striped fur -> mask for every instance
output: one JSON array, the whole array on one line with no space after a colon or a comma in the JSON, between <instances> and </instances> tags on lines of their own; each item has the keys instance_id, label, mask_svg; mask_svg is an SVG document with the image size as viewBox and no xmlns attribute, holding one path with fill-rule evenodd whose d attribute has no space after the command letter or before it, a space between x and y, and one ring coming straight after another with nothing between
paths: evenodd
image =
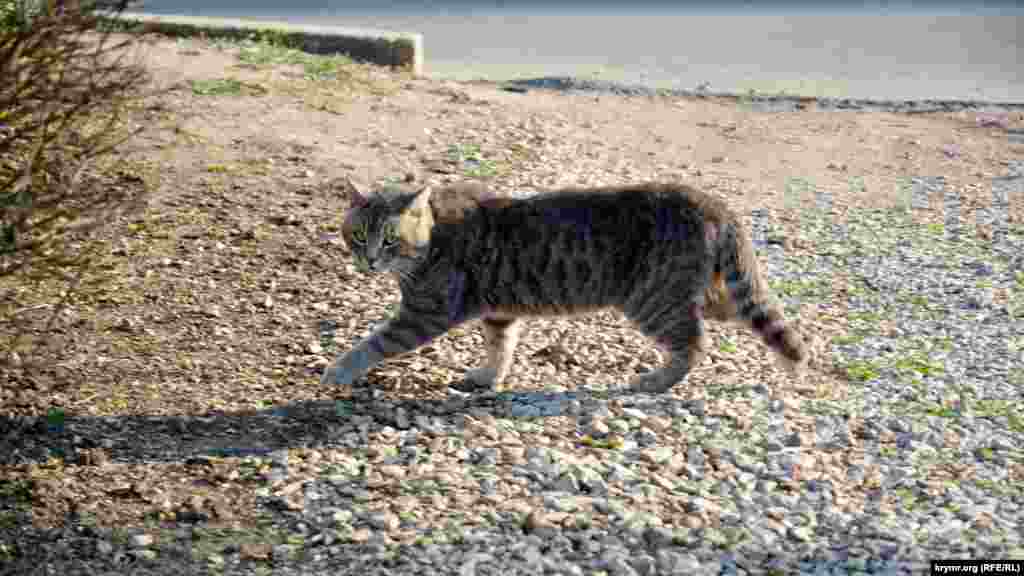
<instances>
[{"instance_id":1,"label":"striped fur","mask_svg":"<svg viewBox=\"0 0 1024 576\"><path fill-rule=\"evenodd\" d=\"M454 387L466 390L497 387L509 372L522 318L583 313L608 307L619 308L642 332L671 354L665 366L632 379L633 390L658 393L669 390L703 360L708 346L703 319L742 321L793 369L806 362L805 343L772 299L743 222L720 199L682 184L651 183L627 186L563 189L520 200L494 198L461 204L456 212L438 205L439 199L452 197L453 188L409 190L389 187L368 195L356 194L342 232L357 258L371 270L391 270L398 278L403 300L396 315L328 368L322 382L352 384L381 360L416 349L461 323L482 318L488 349L487 361ZM462 186L457 191L483 196L487 189Z\"/></svg>"}]
</instances>

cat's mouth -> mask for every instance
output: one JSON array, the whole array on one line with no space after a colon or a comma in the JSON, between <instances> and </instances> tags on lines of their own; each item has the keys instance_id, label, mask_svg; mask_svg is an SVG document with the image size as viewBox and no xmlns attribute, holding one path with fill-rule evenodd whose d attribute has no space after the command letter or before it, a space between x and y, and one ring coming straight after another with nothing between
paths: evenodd
<instances>
[{"instance_id":1,"label":"cat's mouth","mask_svg":"<svg viewBox=\"0 0 1024 576\"><path fill-rule=\"evenodd\" d=\"M367 269L372 272L377 273L385 273L394 271L396 267L396 262L392 260L379 259L367 262Z\"/></svg>"}]
</instances>

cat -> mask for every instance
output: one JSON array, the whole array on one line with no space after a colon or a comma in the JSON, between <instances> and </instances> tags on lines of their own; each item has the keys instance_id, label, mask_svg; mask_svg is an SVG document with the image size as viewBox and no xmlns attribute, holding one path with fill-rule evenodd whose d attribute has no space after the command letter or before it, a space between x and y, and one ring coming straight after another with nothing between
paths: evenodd
<instances>
[{"instance_id":1,"label":"cat","mask_svg":"<svg viewBox=\"0 0 1024 576\"><path fill-rule=\"evenodd\" d=\"M584 313L610 307L618 308L637 328L669 353L668 362L652 371L632 377L628 386L635 392L664 393L680 382L706 357L708 343L703 319L741 322L754 331L786 366L798 373L806 365L808 350L801 334L773 298L760 269L746 227L721 199L681 183L651 183L553 190L525 199L498 197L482 184L464 183L444 187L388 185L368 194L354 185L349 190L352 206L342 225L341 234L364 269L395 274L403 296L397 313L325 370L321 382L351 386L381 360L415 350L460 324L481 318L487 349L487 361L450 387L463 392L498 389L509 373L523 318Z\"/></svg>"}]
</instances>

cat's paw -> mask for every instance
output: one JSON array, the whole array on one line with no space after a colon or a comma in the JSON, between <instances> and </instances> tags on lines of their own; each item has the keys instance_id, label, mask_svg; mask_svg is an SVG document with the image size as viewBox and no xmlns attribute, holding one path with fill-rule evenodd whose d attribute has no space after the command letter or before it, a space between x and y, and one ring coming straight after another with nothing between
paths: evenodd
<instances>
[{"instance_id":1,"label":"cat's paw","mask_svg":"<svg viewBox=\"0 0 1024 576\"><path fill-rule=\"evenodd\" d=\"M655 394L661 394L669 391L676 382L667 381L662 374L656 371L635 376L630 379L629 385L629 389L633 392Z\"/></svg>"},{"instance_id":2,"label":"cat's paw","mask_svg":"<svg viewBox=\"0 0 1024 576\"><path fill-rule=\"evenodd\" d=\"M453 390L464 393L475 393L496 390L497 384L496 371L492 368L484 366L468 371L461 382L454 383L449 386Z\"/></svg>"},{"instance_id":3,"label":"cat's paw","mask_svg":"<svg viewBox=\"0 0 1024 576\"><path fill-rule=\"evenodd\" d=\"M349 386L353 384L353 379L351 373L340 369L337 365L331 365L326 368L321 378L320 385L328 385Z\"/></svg>"}]
</instances>

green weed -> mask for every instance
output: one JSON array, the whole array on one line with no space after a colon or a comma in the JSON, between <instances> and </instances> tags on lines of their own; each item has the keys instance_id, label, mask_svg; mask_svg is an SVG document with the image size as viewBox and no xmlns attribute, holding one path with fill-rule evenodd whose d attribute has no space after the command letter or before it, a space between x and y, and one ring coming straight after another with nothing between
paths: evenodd
<instances>
[{"instance_id":1,"label":"green weed","mask_svg":"<svg viewBox=\"0 0 1024 576\"><path fill-rule=\"evenodd\" d=\"M833 343L837 345L850 345L858 343L864 340L864 336L860 334L846 334L848 335L843 335L833 338Z\"/></svg>"},{"instance_id":2,"label":"green weed","mask_svg":"<svg viewBox=\"0 0 1024 576\"><path fill-rule=\"evenodd\" d=\"M0 480L0 502L5 502L16 507L31 504L33 496L33 484L31 480Z\"/></svg>"},{"instance_id":3,"label":"green weed","mask_svg":"<svg viewBox=\"0 0 1024 576\"><path fill-rule=\"evenodd\" d=\"M799 298L814 295L820 292L823 284L819 281L809 281L785 280L783 281L776 281L771 284L772 289L777 292L792 297Z\"/></svg>"},{"instance_id":4,"label":"green weed","mask_svg":"<svg viewBox=\"0 0 1024 576\"><path fill-rule=\"evenodd\" d=\"M245 45L238 54L239 61L247 65L259 67L270 66L282 64L302 66L306 79L317 80L333 79L338 78L340 67L353 64L353 60L346 55L333 55L329 56L310 54L284 44L263 42Z\"/></svg>"},{"instance_id":5,"label":"green weed","mask_svg":"<svg viewBox=\"0 0 1024 576\"><path fill-rule=\"evenodd\" d=\"M48 411L46 416L47 428L50 432L58 433L64 430L65 420L66 416L64 410L60 408L50 408Z\"/></svg>"},{"instance_id":6,"label":"green weed","mask_svg":"<svg viewBox=\"0 0 1024 576\"><path fill-rule=\"evenodd\" d=\"M720 351L731 354L737 352L738 350L737 346L729 339L723 337L720 342L719 347Z\"/></svg>"},{"instance_id":7,"label":"green weed","mask_svg":"<svg viewBox=\"0 0 1024 576\"><path fill-rule=\"evenodd\" d=\"M199 80L190 80L189 83L193 94L203 96L262 96L268 93L268 89L258 83L244 82L231 77L226 78Z\"/></svg>"},{"instance_id":8,"label":"green weed","mask_svg":"<svg viewBox=\"0 0 1024 576\"><path fill-rule=\"evenodd\" d=\"M944 369L942 365L931 361L926 357L919 355L912 355L912 356L896 360L891 366L896 370L902 372L915 372L923 376L931 376L943 373Z\"/></svg>"},{"instance_id":9,"label":"green weed","mask_svg":"<svg viewBox=\"0 0 1024 576\"><path fill-rule=\"evenodd\" d=\"M493 160L485 158L479 146L475 144L457 144L449 147L448 154L451 159L460 165L465 167L465 174L470 177L479 178L494 176L497 172L497 165Z\"/></svg>"},{"instance_id":10,"label":"green weed","mask_svg":"<svg viewBox=\"0 0 1024 576\"><path fill-rule=\"evenodd\" d=\"M848 364L844 367L846 372L847 376L853 380L861 382L866 382L878 378L880 374L878 367L868 361L855 361Z\"/></svg>"},{"instance_id":11,"label":"green weed","mask_svg":"<svg viewBox=\"0 0 1024 576\"><path fill-rule=\"evenodd\" d=\"M881 319L880 314L873 312L853 312L847 315L850 322L861 323L878 323Z\"/></svg>"}]
</instances>

